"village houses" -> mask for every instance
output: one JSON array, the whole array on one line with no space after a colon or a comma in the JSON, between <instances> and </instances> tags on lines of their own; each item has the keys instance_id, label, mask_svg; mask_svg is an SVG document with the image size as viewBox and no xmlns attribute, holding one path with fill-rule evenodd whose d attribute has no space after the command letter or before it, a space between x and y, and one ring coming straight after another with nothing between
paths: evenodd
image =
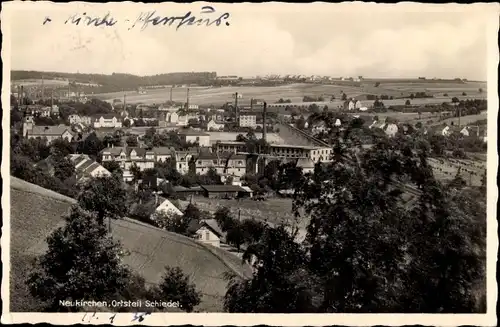
<instances>
[{"instance_id":1,"label":"village houses","mask_svg":"<svg viewBox=\"0 0 500 327\"><path fill-rule=\"evenodd\" d=\"M240 127L245 127L256 128L257 124L256 119L256 114L255 112L245 111L241 111L238 118L238 123Z\"/></svg>"},{"instance_id":2,"label":"village houses","mask_svg":"<svg viewBox=\"0 0 500 327\"><path fill-rule=\"evenodd\" d=\"M65 125L51 126L36 126L33 120L33 116L26 116L23 121L23 136L29 139L33 138L37 138L46 139L49 144L56 139L65 139L69 142L73 141L74 136L72 131L70 127Z\"/></svg>"},{"instance_id":3,"label":"village houses","mask_svg":"<svg viewBox=\"0 0 500 327\"><path fill-rule=\"evenodd\" d=\"M71 114L73 115L69 115L68 118L70 124L83 124L89 126L92 124L92 117L88 116L81 116L77 114Z\"/></svg>"},{"instance_id":4,"label":"village houses","mask_svg":"<svg viewBox=\"0 0 500 327\"><path fill-rule=\"evenodd\" d=\"M93 127L96 128L121 128L122 126L122 122L119 117L113 114L102 114L100 115L96 115L92 117L93 119Z\"/></svg>"}]
</instances>

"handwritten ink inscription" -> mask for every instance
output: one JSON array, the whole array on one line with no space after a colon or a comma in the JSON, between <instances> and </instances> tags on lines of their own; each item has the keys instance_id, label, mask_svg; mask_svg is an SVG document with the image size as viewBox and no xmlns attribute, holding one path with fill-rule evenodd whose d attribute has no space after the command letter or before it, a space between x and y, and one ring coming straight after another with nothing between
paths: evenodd
<instances>
[{"instance_id":1,"label":"handwritten ink inscription","mask_svg":"<svg viewBox=\"0 0 500 327\"><path fill-rule=\"evenodd\" d=\"M163 26L174 27L178 31L181 27L196 26L203 26L207 27L214 26L222 26L220 25L230 26L229 22L230 14L226 12L224 13L216 12L215 8L210 6L203 6L200 13L197 17L190 10L183 15L173 16L165 16L158 14L156 10L147 12L142 12L133 20L133 24L127 29L130 30L136 27L143 31L150 26ZM103 16L92 16L85 12L84 13L71 15L63 24L69 25L99 27L107 27L114 26L120 22L114 18L110 12ZM47 16L42 23L45 25L52 22L51 18ZM128 18L122 21L125 23L132 22Z\"/></svg>"}]
</instances>

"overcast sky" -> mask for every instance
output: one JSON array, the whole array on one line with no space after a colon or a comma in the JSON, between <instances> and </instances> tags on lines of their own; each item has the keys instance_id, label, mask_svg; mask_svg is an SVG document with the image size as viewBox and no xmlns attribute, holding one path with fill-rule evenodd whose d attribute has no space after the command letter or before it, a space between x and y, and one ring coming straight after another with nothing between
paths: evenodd
<instances>
[{"instance_id":1,"label":"overcast sky","mask_svg":"<svg viewBox=\"0 0 500 327\"><path fill-rule=\"evenodd\" d=\"M412 77L419 76L453 78L457 77L486 80L487 50L486 24L489 20L488 11L467 5L470 10L436 9L430 12L402 6L317 4L280 5L276 4L232 5L214 4L217 13L209 16L216 17L224 12L230 12L229 26L211 27L181 27L178 31L169 26L150 26L142 31L137 26L129 31L131 23L124 20L134 21L141 11L156 10L162 16L179 16L190 10L198 17L202 3L158 5L105 4L87 8L64 4L51 5L38 2L22 11L13 11L7 20L11 31L11 68L17 70L33 70L88 73L110 73L117 72L145 75L184 71L216 71L220 76L229 74L243 76L270 74L313 74L337 76L394 77ZM90 15L103 16L109 11L118 23L111 27L65 26L64 21L72 14L86 12ZM42 26L45 16L50 16L52 21Z\"/></svg>"}]
</instances>

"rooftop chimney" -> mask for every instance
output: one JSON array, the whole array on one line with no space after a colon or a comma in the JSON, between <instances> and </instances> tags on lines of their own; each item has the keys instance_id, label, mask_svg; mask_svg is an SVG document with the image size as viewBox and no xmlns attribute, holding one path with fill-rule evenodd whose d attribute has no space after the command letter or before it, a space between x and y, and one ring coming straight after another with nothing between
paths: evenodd
<instances>
[{"instance_id":1,"label":"rooftop chimney","mask_svg":"<svg viewBox=\"0 0 500 327\"><path fill-rule=\"evenodd\" d=\"M266 141L267 131L267 102L264 102L263 107L263 134L262 138L265 142Z\"/></svg>"}]
</instances>

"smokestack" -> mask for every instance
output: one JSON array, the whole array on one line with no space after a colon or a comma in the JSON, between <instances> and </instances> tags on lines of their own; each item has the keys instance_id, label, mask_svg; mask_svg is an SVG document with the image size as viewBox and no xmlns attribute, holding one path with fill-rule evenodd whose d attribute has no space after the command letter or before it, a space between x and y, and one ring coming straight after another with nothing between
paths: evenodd
<instances>
[{"instance_id":1,"label":"smokestack","mask_svg":"<svg viewBox=\"0 0 500 327\"><path fill-rule=\"evenodd\" d=\"M41 97L43 102L44 100L44 94L45 96L44 87L44 77L42 74L42 92Z\"/></svg>"},{"instance_id":2,"label":"smokestack","mask_svg":"<svg viewBox=\"0 0 500 327\"><path fill-rule=\"evenodd\" d=\"M239 118L238 101L238 92L236 92L235 95L235 109L236 121L238 124Z\"/></svg>"},{"instance_id":3,"label":"smokestack","mask_svg":"<svg viewBox=\"0 0 500 327\"><path fill-rule=\"evenodd\" d=\"M23 105L25 104L24 89L24 88L21 84L21 100Z\"/></svg>"},{"instance_id":4,"label":"smokestack","mask_svg":"<svg viewBox=\"0 0 500 327\"><path fill-rule=\"evenodd\" d=\"M264 141L266 141L267 131L267 102L264 102L263 107L263 135L262 137Z\"/></svg>"},{"instance_id":5,"label":"smokestack","mask_svg":"<svg viewBox=\"0 0 500 327\"><path fill-rule=\"evenodd\" d=\"M17 92L18 94L17 101L19 107L21 104L21 87L19 84L17 87Z\"/></svg>"},{"instance_id":6,"label":"smokestack","mask_svg":"<svg viewBox=\"0 0 500 327\"><path fill-rule=\"evenodd\" d=\"M68 79L68 102L70 99L70 82Z\"/></svg>"},{"instance_id":7,"label":"smokestack","mask_svg":"<svg viewBox=\"0 0 500 327\"><path fill-rule=\"evenodd\" d=\"M251 104L251 109L253 112L253 101L254 101L252 97L251 101L250 106Z\"/></svg>"},{"instance_id":8,"label":"smokestack","mask_svg":"<svg viewBox=\"0 0 500 327\"><path fill-rule=\"evenodd\" d=\"M173 91L173 87L171 87L170 90L170 101L172 104L172 99L173 99L172 95Z\"/></svg>"},{"instance_id":9,"label":"smokestack","mask_svg":"<svg viewBox=\"0 0 500 327\"><path fill-rule=\"evenodd\" d=\"M189 108L189 93L190 89L188 87L187 90L187 95L186 106L186 110L190 109Z\"/></svg>"},{"instance_id":10,"label":"smokestack","mask_svg":"<svg viewBox=\"0 0 500 327\"><path fill-rule=\"evenodd\" d=\"M125 112L126 108L126 93L124 93L124 107L123 109Z\"/></svg>"},{"instance_id":11,"label":"smokestack","mask_svg":"<svg viewBox=\"0 0 500 327\"><path fill-rule=\"evenodd\" d=\"M51 107L55 106L54 105L53 92L53 88L51 91Z\"/></svg>"}]
</instances>

